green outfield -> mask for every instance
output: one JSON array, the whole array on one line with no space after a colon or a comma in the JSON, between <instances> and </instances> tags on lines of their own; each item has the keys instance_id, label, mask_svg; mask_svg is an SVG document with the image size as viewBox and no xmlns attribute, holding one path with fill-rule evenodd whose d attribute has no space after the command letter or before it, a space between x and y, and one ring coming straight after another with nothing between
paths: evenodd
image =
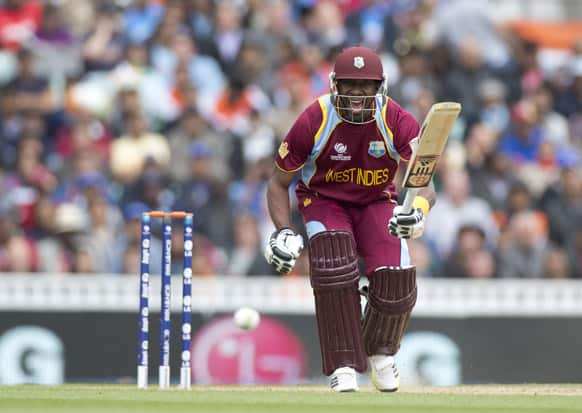
<instances>
[{"instance_id":1,"label":"green outfield","mask_svg":"<svg viewBox=\"0 0 582 413\"><path fill-rule=\"evenodd\" d=\"M24 386L0 386L0 412L13 413L29 412L58 413L83 413L104 412L111 413L144 412L168 413L181 412L204 412L295 413L384 412L389 413L410 412L500 412L505 413L524 412L533 413L582 412L582 385L515 385L467 386L444 388L405 388L400 392L392 394L382 394L365 387L359 393L335 394L326 388L317 386L263 387L248 386L217 387L213 386L196 386L190 391L149 389L143 392L130 385L83 385L41 386L28 385Z\"/></svg>"}]
</instances>

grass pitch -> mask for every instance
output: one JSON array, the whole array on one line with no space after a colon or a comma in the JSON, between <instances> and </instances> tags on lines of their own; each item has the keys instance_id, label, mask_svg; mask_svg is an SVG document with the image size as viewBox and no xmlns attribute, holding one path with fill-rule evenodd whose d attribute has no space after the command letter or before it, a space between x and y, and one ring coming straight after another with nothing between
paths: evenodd
<instances>
[{"instance_id":1,"label":"grass pitch","mask_svg":"<svg viewBox=\"0 0 582 413\"><path fill-rule=\"evenodd\" d=\"M191 391L172 390L158 390L154 386L144 391L128 385L80 385L40 386L27 385L23 386L0 386L0 413L42 413L89 413L100 412L115 413L138 412L175 413L181 412L194 413L202 412L255 413L339 413L343 412L356 413L360 412L407 413L433 412L508 413L522 412L533 413L582 412L582 385L513 385L465 386L444 388L426 387L405 388L397 393L383 394L366 387L358 393L334 394L327 388L316 386L269 387L259 386L194 386Z\"/></svg>"}]
</instances>

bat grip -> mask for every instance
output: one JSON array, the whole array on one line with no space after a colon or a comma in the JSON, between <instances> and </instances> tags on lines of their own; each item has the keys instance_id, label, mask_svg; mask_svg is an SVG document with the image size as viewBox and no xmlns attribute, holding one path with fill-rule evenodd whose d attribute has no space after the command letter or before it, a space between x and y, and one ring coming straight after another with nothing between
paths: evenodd
<instances>
[{"instance_id":1,"label":"bat grip","mask_svg":"<svg viewBox=\"0 0 582 413\"><path fill-rule=\"evenodd\" d=\"M411 188L407 190L404 201L402 205L402 212L405 214L409 214L412 210L413 202L420 190L419 188Z\"/></svg>"}]
</instances>

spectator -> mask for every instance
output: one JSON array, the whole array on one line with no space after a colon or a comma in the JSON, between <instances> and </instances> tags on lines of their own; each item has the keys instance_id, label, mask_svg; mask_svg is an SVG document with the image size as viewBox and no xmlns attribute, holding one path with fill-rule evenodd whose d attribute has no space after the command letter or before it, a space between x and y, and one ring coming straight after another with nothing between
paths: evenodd
<instances>
[{"instance_id":1,"label":"spectator","mask_svg":"<svg viewBox=\"0 0 582 413\"><path fill-rule=\"evenodd\" d=\"M299 115L307 103L306 98L309 94L306 86L298 76L293 76L286 80L281 80L285 85L285 91L279 90L276 99L279 107L274 107L268 117L269 124L273 126L276 135L279 140L283 139L287 132L291 127L294 121Z\"/></svg>"},{"instance_id":2,"label":"spectator","mask_svg":"<svg viewBox=\"0 0 582 413\"><path fill-rule=\"evenodd\" d=\"M410 111L414 111L414 103L422 91L434 89L431 75L428 71L428 67L425 56L418 48L409 49L406 54L400 55L398 60L400 76L396 85L391 88L391 94L396 100L400 102L403 107ZM421 114L415 113L416 117Z\"/></svg>"},{"instance_id":3,"label":"spectator","mask_svg":"<svg viewBox=\"0 0 582 413\"><path fill-rule=\"evenodd\" d=\"M465 224L459 228L456 238L455 246L452 252L447 258L441 271L441 276L449 278L462 278L479 274L487 273L482 267L488 259L479 253L483 252L487 253L485 233L478 225L472 224ZM475 264L469 262L476 257L484 262Z\"/></svg>"},{"instance_id":4,"label":"spectator","mask_svg":"<svg viewBox=\"0 0 582 413\"><path fill-rule=\"evenodd\" d=\"M109 157L112 138L111 132L107 124L88 111L80 108L77 112L72 115L68 123L56 132L56 141L54 145L54 156L51 160L62 165L67 165L67 160L81 152L86 150L92 152L97 159L101 170L106 168Z\"/></svg>"},{"instance_id":5,"label":"spectator","mask_svg":"<svg viewBox=\"0 0 582 413\"><path fill-rule=\"evenodd\" d=\"M516 178L512 163L507 156L496 151L496 136L494 130L483 124L476 124L472 127L467 139L465 147L467 151L467 169L470 175L474 195L484 200L497 212L502 211L506 208L507 200L511 187Z\"/></svg>"},{"instance_id":6,"label":"spectator","mask_svg":"<svg viewBox=\"0 0 582 413\"><path fill-rule=\"evenodd\" d=\"M528 100L523 100L512 106L512 129L501 139L499 151L507 155L515 162L518 163L535 162L538 158L540 147L543 141L543 136L539 124L539 115L536 107L532 101Z\"/></svg>"},{"instance_id":7,"label":"spectator","mask_svg":"<svg viewBox=\"0 0 582 413\"><path fill-rule=\"evenodd\" d=\"M527 41L516 42L517 46L515 52L521 71L521 88L525 95L530 95L536 91L543 83L543 74L538 63L538 47L535 43Z\"/></svg>"},{"instance_id":8,"label":"spectator","mask_svg":"<svg viewBox=\"0 0 582 413\"><path fill-rule=\"evenodd\" d=\"M250 118L253 111L262 112L267 110L270 105L268 98L262 91L255 86L247 85L243 79L238 75L234 75L230 80L229 87L223 91L214 105L214 109L210 115L216 128L223 131L227 131L236 135L243 136L249 132L251 126L250 122Z\"/></svg>"},{"instance_id":9,"label":"spectator","mask_svg":"<svg viewBox=\"0 0 582 413\"><path fill-rule=\"evenodd\" d=\"M37 263L36 270L42 272L60 272L69 270L66 266L57 232L57 224L55 220L57 206L48 196L44 195L37 198L34 208L33 225L30 232L31 239L35 239Z\"/></svg>"},{"instance_id":10,"label":"spectator","mask_svg":"<svg viewBox=\"0 0 582 413\"><path fill-rule=\"evenodd\" d=\"M473 85L478 85L482 82L491 77L491 73L487 68L484 62L483 51L483 43L475 37L469 36L460 41L458 50L457 65L453 67L451 77L448 82L451 90L446 92L456 101L459 101L463 107L463 117L469 120L470 122L479 119L479 112L481 107L478 89Z\"/></svg>"},{"instance_id":11,"label":"spectator","mask_svg":"<svg viewBox=\"0 0 582 413\"><path fill-rule=\"evenodd\" d=\"M236 64L238 72L247 84L251 84L256 86L268 96L273 96L274 88L272 72L265 48L258 40L254 40L247 39L243 43L238 55Z\"/></svg>"},{"instance_id":12,"label":"spectator","mask_svg":"<svg viewBox=\"0 0 582 413\"><path fill-rule=\"evenodd\" d=\"M22 139L19 143L15 174L11 175L11 182L15 191L27 188L34 193L51 193L56 187L58 182L56 178L42 161L43 146L41 141L35 137L27 137ZM23 201L26 203L26 196Z\"/></svg>"},{"instance_id":13,"label":"spectator","mask_svg":"<svg viewBox=\"0 0 582 413\"><path fill-rule=\"evenodd\" d=\"M164 136L149 131L146 123L146 119L140 114L130 115L126 120L127 124L127 133L113 142L111 149L110 167L113 174L116 179L125 184L132 183L143 171L146 160L151 159L163 169L167 169L170 159L170 150L168 142Z\"/></svg>"},{"instance_id":14,"label":"spectator","mask_svg":"<svg viewBox=\"0 0 582 413\"><path fill-rule=\"evenodd\" d=\"M415 263L417 273L417 277L424 278L434 276L438 266L438 263L429 247L421 240L417 239L408 241L408 246L411 262Z\"/></svg>"},{"instance_id":15,"label":"spectator","mask_svg":"<svg viewBox=\"0 0 582 413\"><path fill-rule=\"evenodd\" d=\"M307 85L305 91L307 94L303 99L310 100L318 96L329 92L329 81L328 76L332 68L322 49L313 44L302 44L297 50L297 59L293 59L289 62L285 62L280 68L277 77L281 79L281 82L285 82L289 79L298 78ZM283 87L286 84L282 83Z\"/></svg>"},{"instance_id":16,"label":"spectator","mask_svg":"<svg viewBox=\"0 0 582 413\"><path fill-rule=\"evenodd\" d=\"M174 80L171 91L173 102L176 106L181 115L182 114L189 109L195 109L201 106L201 102L205 100L200 94L196 88L191 82L187 64L185 63L180 63L175 67Z\"/></svg>"},{"instance_id":17,"label":"spectator","mask_svg":"<svg viewBox=\"0 0 582 413\"><path fill-rule=\"evenodd\" d=\"M215 10L214 33L211 42L211 46L213 50L213 54L226 72L230 72L237 58L244 39L244 30L242 26L242 18L241 11L237 6L235 1L230 0L226 0L218 3Z\"/></svg>"},{"instance_id":18,"label":"spectator","mask_svg":"<svg viewBox=\"0 0 582 413\"><path fill-rule=\"evenodd\" d=\"M194 142L189 148L191 158L189 179L181 183L176 191L178 195L173 208L175 210L190 210L194 216L194 230L209 239L210 243L223 247L229 246L230 236L229 232L232 225L230 221L231 209L224 184L213 174L213 166L216 158L210 147L205 142Z\"/></svg>"},{"instance_id":19,"label":"spectator","mask_svg":"<svg viewBox=\"0 0 582 413\"><path fill-rule=\"evenodd\" d=\"M83 273L95 272L96 268L96 262L89 254L88 248L89 242L87 235L89 221L86 212L77 205L70 203L63 203L58 205L55 211L54 222L54 228L56 236L57 244L50 247L54 249L50 256L46 252L45 255L49 262L45 262L45 266L51 266L51 272L60 272Z\"/></svg>"},{"instance_id":20,"label":"spectator","mask_svg":"<svg viewBox=\"0 0 582 413\"><path fill-rule=\"evenodd\" d=\"M167 175L160 171L155 163L150 160L146 161L144 170L133 184L129 186L124 199L124 204L131 202L139 202L143 203L151 210L161 210L165 211L170 210L174 200L174 194L168 187L168 179Z\"/></svg>"},{"instance_id":21,"label":"spectator","mask_svg":"<svg viewBox=\"0 0 582 413\"><path fill-rule=\"evenodd\" d=\"M186 4L186 14L188 16L188 22L195 41L207 46L203 49L206 50L210 47L209 45L214 28L215 23L213 18L215 11L215 3L211 0L198 0L196 1L192 1Z\"/></svg>"},{"instance_id":22,"label":"spectator","mask_svg":"<svg viewBox=\"0 0 582 413\"><path fill-rule=\"evenodd\" d=\"M14 107L7 103L4 108L3 117L4 122L0 140L2 145L2 150L0 156L0 165L12 170L16 165L20 146L22 146L22 141L27 140L38 142L39 155L44 156L48 151L45 149L44 142L46 142L46 126L43 116L37 113L33 113L21 114L14 112Z\"/></svg>"},{"instance_id":23,"label":"spectator","mask_svg":"<svg viewBox=\"0 0 582 413\"><path fill-rule=\"evenodd\" d=\"M567 168L561 171L560 180L546 190L540 201L540 207L547 212L549 223L549 239L558 246L563 247L575 244L573 237L575 233L573 223L582 222L582 179L579 172L573 168Z\"/></svg>"},{"instance_id":24,"label":"spectator","mask_svg":"<svg viewBox=\"0 0 582 413\"><path fill-rule=\"evenodd\" d=\"M125 11L123 15L123 30L130 43L144 43L150 39L157 27L164 13L164 6L157 1L151 0L133 0L132 4Z\"/></svg>"},{"instance_id":25,"label":"spectator","mask_svg":"<svg viewBox=\"0 0 582 413\"><path fill-rule=\"evenodd\" d=\"M207 238L200 234L194 234L193 239L193 244L199 247L193 249L192 262L192 270L194 276L214 276L220 273L220 271L224 270L225 258L221 251L214 246Z\"/></svg>"},{"instance_id":26,"label":"spectator","mask_svg":"<svg viewBox=\"0 0 582 413\"><path fill-rule=\"evenodd\" d=\"M464 277L474 279L489 279L495 277L496 273L496 262L494 256L487 249L481 249L470 254L465 261L463 268L464 270Z\"/></svg>"},{"instance_id":27,"label":"spectator","mask_svg":"<svg viewBox=\"0 0 582 413\"><path fill-rule=\"evenodd\" d=\"M86 72L101 71L108 71L112 69L122 60L124 43L125 40L123 35L119 17L115 9L104 4L97 11L93 25L87 34L83 44L83 61Z\"/></svg>"},{"instance_id":28,"label":"spectator","mask_svg":"<svg viewBox=\"0 0 582 413\"><path fill-rule=\"evenodd\" d=\"M224 76L220 66L214 58L210 56L200 54L196 45L188 33L182 30L178 30L164 26L163 30L171 30L168 34L161 33L168 37L168 40L164 40L166 44L157 44L152 51L152 62L154 67L169 80L177 81L175 74L179 65L184 65L187 71L188 78L191 84L207 99L217 95L224 88L225 84Z\"/></svg>"},{"instance_id":29,"label":"spectator","mask_svg":"<svg viewBox=\"0 0 582 413\"><path fill-rule=\"evenodd\" d=\"M262 118L258 112L253 111L249 117L250 125L250 129L246 137L242 137L242 151L244 160L246 165L253 164L258 162L266 158L270 158L274 152L276 145L276 138L274 130L268 123L266 124L262 122Z\"/></svg>"},{"instance_id":30,"label":"spectator","mask_svg":"<svg viewBox=\"0 0 582 413\"><path fill-rule=\"evenodd\" d=\"M115 240L111 249L113 253L110 271L108 272L133 275L137 274L139 262L139 257L141 245L141 217L142 213L150 211L146 204L138 202L134 202L126 205L123 211L123 215L125 223L121 233ZM161 255L162 245L157 231L158 227L153 227L150 239L150 272L153 274L161 274Z\"/></svg>"},{"instance_id":31,"label":"spectator","mask_svg":"<svg viewBox=\"0 0 582 413\"><path fill-rule=\"evenodd\" d=\"M509 226L508 233L509 243L506 248L502 249L500 253L500 264L499 275L503 278L542 278L544 275L544 257L547 251L547 237L537 225L531 225L536 222L536 217L532 212L524 211L513 216L509 222Z\"/></svg>"},{"instance_id":32,"label":"spectator","mask_svg":"<svg viewBox=\"0 0 582 413\"><path fill-rule=\"evenodd\" d=\"M110 124L113 136L119 136L123 134L127 128L126 123L127 119L134 117L139 116L143 113L138 90L133 87L124 87L117 91L114 103L117 110L113 112L108 120L109 126Z\"/></svg>"},{"instance_id":33,"label":"spectator","mask_svg":"<svg viewBox=\"0 0 582 413\"><path fill-rule=\"evenodd\" d=\"M568 88L559 95L557 99L556 106L557 111L570 118L576 114L579 114L582 110L582 53L579 53L570 65L570 74L572 78L572 83L570 88Z\"/></svg>"},{"instance_id":34,"label":"spectator","mask_svg":"<svg viewBox=\"0 0 582 413\"><path fill-rule=\"evenodd\" d=\"M582 220L576 223L573 228L572 241L568 243L567 247L567 251L570 263L570 266L572 269L573 276L577 278L582 278Z\"/></svg>"},{"instance_id":35,"label":"spectator","mask_svg":"<svg viewBox=\"0 0 582 413\"><path fill-rule=\"evenodd\" d=\"M169 132L169 139L171 154L170 174L172 178L179 182L185 181L190 177L191 171L191 149L196 142L205 143L215 156L217 161L212 164L212 175L222 181L226 181L229 177L229 168L228 161L231 155L232 150L230 142L226 136L213 130L208 123L196 109L187 109L176 127Z\"/></svg>"},{"instance_id":36,"label":"spectator","mask_svg":"<svg viewBox=\"0 0 582 413\"><path fill-rule=\"evenodd\" d=\"M520 212L533 210L534 206L534 200L532 194L529 190L527 186L521 182L517 181L512 185L509 193L507 201L507 214L509 218L516 214Z\"/></svg>"},{"instance_id":37,"label":"spectator","mask_svg":"<svg viewBox=\"0 0 582 413\"><path fill-rule=\"evenodd\" d=\"M18 62L19 68L18 75L6 87L4 91L3 102L4 105L10 105L16 113L31 112L46 115L55 110L56 104L53 94L49 88L48 80L42 76L37 75L34 68L32 51L27 49L21 49L18 54Z\"/></svg>"},{"instance_id":38,"label":"spectator","mask_svg":"<svg viewBox=\"0 0 582 413\"><path fill-rule=\"evenodd\" d=\"M436 2L433 21L435 25L435 32L436 38L442 41L454 50L462 50L462 43L468 38L478 38L484 52L484 60L489 65L496 68L502 68L510 63L511 51L507 43L503 41L503 36L497 29L492 12L495 8L490 0L476 2L469 0L452 0L445 2Z\"/></svg>"},{"instance_id":39,"label":"spectator","mask_svg":"<svg viewBox=\"0 0 582 413\"><path fill-rule=\"evenodd\" d=\"M88 232L88 240L86 253L86 257L91 263L91 268L95 271L101 273L107 273L111 272L114 265L115 257L115 253L112 248L121 231L123 221L118 208L108 204L102 196L98 195L90 198L88 206L89 219Z\"/></svg>"},{"instance_id":40,"label":"spectator","mask_svg":"<svg viewBox=\"0 0 582 413\"><path fill-rule=\"evenodd\" d=\"M486 125L494 129L495 132L500 133L504 132L507 128L509 124L510 118L509 110L506 103L507 96L506 87L499 79L492 78L482 80L478 86L478 93L482 108L481 110L480 121Z\"/></svg>"},{"instance_id":41,"label":"spectator","mask_svg":"<svg viewBox=\"0 0 582 413\"><path fill-rule=\"evenodd\" d=\"M543 84L534 92L533 99L540 116L540 122L544 139L558 148L568 148L572 145L568 123L566 118L558 112L554 110L553 94L548 84Z\"/></svg>"},{"instance_id":42,"label":"spectator","mask_svg":"<svg viewBox=\"0 0 582 413\"><path fill-rule=\"evenodd\" d=\"M367 0L364 5L347 16L346 21L347 40L349 44L360 44L371 48L375 50L380 49L392 51L393 46L399 31L391 13L390 6L387 2L376 0Z\"/></svg>"},{"instance_id":43,"label":"spectator","mask_svg":"<svg viewBox=\"0 0 582 413\"><path fill-rule=\"evenodd\" d=\"M44 7L42 21L36 33L36 37L31 45L35 59L35 67L38 73L42 73L53 81L63 82L66 77L70 77L77 76L81 69L80 52L81 54L80 46L70 28L67 20L65 20L61 7L49 3Z\"/></svg>"},{"instance_id":44,"label":"spectator","mask_svg":"<svg viewBox=\"0 0 582 413\"><path fill-rule=\"evenodd\" d=\"M5 0L0 8L0 47L9 49L17 52L21 47L31 41L34 35L35 31L40 25L42 18L42 5L40 1Z\"/></svg>"},{"instance_id":45,"label":"spectator","mask_svg":"<svg viewBox=\"0 0 582 413\"><path fill-rule=\"evenodd\" d=\"M7 198L4 198L0 205L0 272L30 272L36 270L34 259L34 243L27 239L21 232L18 225L18 215L17 211Z\"/></svg>"},{"instance_id":46,"label":"spectator","mask_svg":"<svg viewBox=\"0 0 582 413\"><path fill-rule=\"evenodd\" d=\"M460 227L465 224L475 224L481 227L486 235L487 243L490 247L496 244L497 230L491 209L484 201L470 195L471 189L468 174L463 170L446 170L443 177L443 191L440 195L438 201L432 209L426 224L425 235L428 241L435 246L439 257L443 258L450 254L453 248L456 236ZM446 226L441 225L442 222L447 222Z\"/></svg>"},{"instance_id":47,"label":"spectator","mask_svg":"<svg viewBox=\"0 0 582 413\"><path fill-rule=\"evenodd\" d=\"M556 279L562 279L571 277L570 265L567 254L563 250L556 248L550 248L546 253L543 264L544 268L543 272L545 278Z\"/></svg>"},{"instance_id":48,"label":"spectator","mask_svg":"<svg viewBox=\"0 0 582 413\"><path fill-rule=\"evenodd\" d=\"M256 220L252 215L246 214L240 214L235 219L233 228L234 232L234 246L230 253L230 259L225 272L226 275L241 275L245 276L260 275L270 275L274 274L273 268L264 260L260 236Z\"/></svg>"},{"instance_id":49,"label":"spectator","mask_svg":"<svg viewBox=\"0 0 582 413\"><path fill-rule=\"evenodd\" d=\"M144 44L128 44L125 50L125 59L112 70L109 77L109 81L119 89L128 88L135 88L138 93L142 110L152 123L159 122L169 122L174 120L179 114L178 109L173 103L171 92L171 80L166 78L155 68L151 66L150 61L149 50Z\"/></svg>"}]
</instances>

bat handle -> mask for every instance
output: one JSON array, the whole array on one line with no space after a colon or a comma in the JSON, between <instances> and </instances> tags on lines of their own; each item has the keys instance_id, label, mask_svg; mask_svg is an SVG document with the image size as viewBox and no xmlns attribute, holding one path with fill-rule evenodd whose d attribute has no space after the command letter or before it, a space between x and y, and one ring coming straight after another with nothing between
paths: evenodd
<instances>
[{"instance_id":1,"label":"bat handle","mask_svg":"<svg viewBox=\"0 0 582 413\"><path fill-rule=\"evenodd\" d=\"M419 188L412 188L407 190L404 201L402 205L402 212L405 214L409 214L412 210L412 208L413 202L420 190Z\"/></svg>"}]
</instances>

